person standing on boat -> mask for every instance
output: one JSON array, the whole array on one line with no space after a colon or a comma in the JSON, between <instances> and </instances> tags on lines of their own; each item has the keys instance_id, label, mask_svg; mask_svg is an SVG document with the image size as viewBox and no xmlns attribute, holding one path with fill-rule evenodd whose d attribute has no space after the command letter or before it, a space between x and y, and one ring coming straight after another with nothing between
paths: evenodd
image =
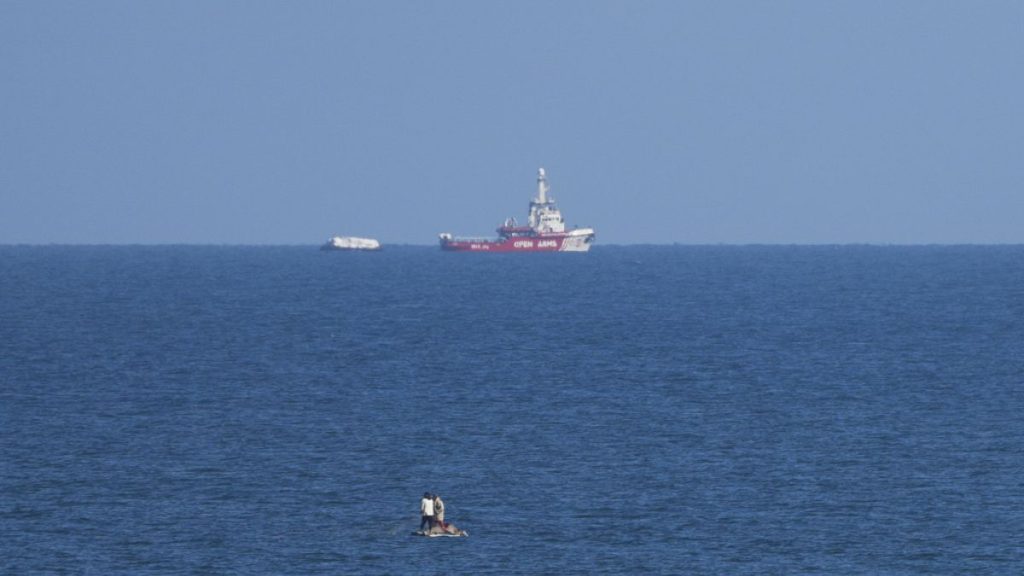
<instances>
[{"instance_id":1,"label":"person standing on boat","mask_svg":"<svg viewBox=\"0 0 1024 576\"><path fill-rule=\"evenodd\" d=\"M426 525L428 530L433 528L435 522L434 515L434 501L431 494L429 492L425 492L421 500L421 519L420 530L422 530Z\"/></svg>"},{"instance_id":2,"label":"person standing on boat","mask_svg":"<svg viewBox=\"0 0 1024 576\"><path fill-rule=\"evenodd\" d=\"M434 518L437 525L444 529L446 528L444 521L445 506L442 500L438 494L433 494L433 502Z\"/></svg>"}]
</instances>

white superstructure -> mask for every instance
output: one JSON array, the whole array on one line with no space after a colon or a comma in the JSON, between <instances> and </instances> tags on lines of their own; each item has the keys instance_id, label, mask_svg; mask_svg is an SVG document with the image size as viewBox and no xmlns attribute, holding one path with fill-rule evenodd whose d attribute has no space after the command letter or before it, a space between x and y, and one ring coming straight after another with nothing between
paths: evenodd
<instances>
[{"instance_id":1,"label":"white superstructure","mask_svg":"<svg viewBox=\"0 0 1024 576\"><path fill-rule=\"evenodd\" d=\"M537 177L538 189L537 197L531 201L529 210L528 225L538 233L560 233L565 231L564 220L553 199L548 197L549 188L544 168L539 168Z\"/></svg>"}]
</instances>

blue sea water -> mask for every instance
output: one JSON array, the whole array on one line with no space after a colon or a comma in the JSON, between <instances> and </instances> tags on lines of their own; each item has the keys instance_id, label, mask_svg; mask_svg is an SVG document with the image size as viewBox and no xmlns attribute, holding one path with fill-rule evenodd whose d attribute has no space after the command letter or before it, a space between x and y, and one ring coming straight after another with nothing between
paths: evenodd
<instances>
[{"instance_id":1,"label":"blue sea water","mask_svg":"<svg viewBox=\"0 0 1024 576\"><path fill-rule=\"evenodd\" d=\"M0 247L0 574L1020 574L1024 565L1024 247L597 247L589 254L489 255L443 253L431 247L396 247L377 253L322 253L311 247ZM417 538L419 496L429 489L446 498L448 519L471 533L464 539Z\"/></svg>"}]
</instances>

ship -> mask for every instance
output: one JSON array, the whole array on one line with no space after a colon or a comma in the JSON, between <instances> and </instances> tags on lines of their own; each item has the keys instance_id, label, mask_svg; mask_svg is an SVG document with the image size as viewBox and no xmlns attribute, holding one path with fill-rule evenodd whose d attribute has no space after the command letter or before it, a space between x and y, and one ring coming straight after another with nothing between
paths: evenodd
<instances>
[{"instance_id":1,"label":"ship","mask_svg":"<svg viewBox=\"0 0 1024 576\"><path fill-rule=\"evenodd\" d=\"M456 237L449 233L441 233L439 237L442 250L464 252L585 252L589 250L595 238L595 231L591 228L575 228L567 230L561 213L549 193L549 188L544 168L539 168L537 180L537 195L530 203L527 225L520 225L513 216L509 218L496 230L499 238L468 238Z\"/></svg>"},{"instance_id":2,"label":"ship","mask_svg":"<svg viewBox=\"0 0 1024 576\"><path fill-rule=\"evenodd\" d=\"M321 246L321 250L360 250L371 251L380 250L380 243L375 239L346 236L347 237L336 236L329 239L326 243Z\"/></svg>"}]
</instances>

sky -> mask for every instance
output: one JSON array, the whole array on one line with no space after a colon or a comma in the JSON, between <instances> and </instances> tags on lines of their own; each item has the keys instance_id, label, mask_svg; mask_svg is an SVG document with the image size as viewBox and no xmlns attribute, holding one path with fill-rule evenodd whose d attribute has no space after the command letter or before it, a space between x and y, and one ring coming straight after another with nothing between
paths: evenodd
<instances>
[{"instance_id":1,"label":"sky","mask_svg":"<svg viewBox=\"0 0 1024 576\"><path fill-rule=\"evenodd\" d=\"M1024 1L961 1L478 1L103 1L1 0L0 5L0 244L319 244L334 235L370 236L387 243L434 244L439 232L488 236L509 215L524 220L541 165L568 224L596 228L598 244L833 244L1024 243Z\"/></svg>"}]
</instances>

